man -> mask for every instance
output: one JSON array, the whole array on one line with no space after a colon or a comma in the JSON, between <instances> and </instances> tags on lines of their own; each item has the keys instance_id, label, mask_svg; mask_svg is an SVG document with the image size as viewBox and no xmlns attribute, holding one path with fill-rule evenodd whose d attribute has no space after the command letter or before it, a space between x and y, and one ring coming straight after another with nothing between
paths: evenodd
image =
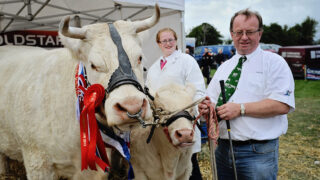
<instances>
[{"instance_id":1,"label":"man","mask_svg":"<svg viewBox=\"0 0 320 180\"><path fill-rule=\"evenodd\" d=\"M212 55L208 50L208 48L204 48L204 52L202 56L202 72L203 76L207 79L207 84L209 84L211 79L210 76L210 67L211 61L213 56Z\"/></svg>"},{"instance_id":2,"label":"man","mask_svg":"<svg viewBox=\"0 0 320 180\"><path fill-rule=\"evenodd\" d=\"M218 68L226 59L224 53L223 55L223 50L220 48L218 51L218 53L215 58L216 62L216 67L218 70Z\"/></svg>"},{"instance_id":3,"label":"man","mask_svg":"<svg viewBox=\"0 0 320 180\"><path fill-rule=\"evenodd\" d=\"M231 126L231 138L233 142L233 148L235 156L238 179L259 179L277 179L278 160L279 136L286 133L288 126L287 113L293 111L295 107L294 96L294 82L291 71L283 58L275 53L264 51L258 46L263 32L263 25L261 16L256 12L246 9L238 12L231 18L230 27L230 33L236 49L236 54L229 60L222 64L216 72L208 87L206 92L208 97L199 105L199 112L204 114L208 113L208 103L211 103L215 107L217 103L216 111L221 120L219 123L220 131L220 137L218 147L215 152L217 167L217 171L219 179L232 179L234 177L227 130L225 121L229 121ZM220 92L221 92L219 81L224 79L227 100L226 104L222 105Z\"/></svg>"}]
</instances>

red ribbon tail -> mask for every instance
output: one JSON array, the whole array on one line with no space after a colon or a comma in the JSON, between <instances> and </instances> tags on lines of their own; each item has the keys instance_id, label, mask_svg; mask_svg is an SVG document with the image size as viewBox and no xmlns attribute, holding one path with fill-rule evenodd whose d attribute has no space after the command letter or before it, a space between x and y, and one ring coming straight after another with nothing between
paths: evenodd
<instances>
[{"instance_id":1,"label":"red ribbon tail","mask_svg":"<svg viewBox=\"0 0 320 180\"><path fill-rule=\"evenodd\" d=\"M85 92L84 97L84 108L80 116L80 122L81 144L81 153L82 161L81 170L88 169L88 165L91 170L97 170L96 164L100 166L105 172L109 167L109 163L106 152L105 147L97 123L95 116L95 109L102 101L104 97L105 93L103 86L98 84L94 84L88 88ZM95 154L97 153L103 158L101 159ZM89 128L89 133L88 131Z\"/></svg>"},{"instance_id":2,"label":"red ribbon tail","mask_svg":"<svg viewBox=\"0 0 320 180\"><path fill-rule=\"evenodd\" d=\"M88 149L88 142L89 144L88 137L88 125L87 116L86 118L87 112L86 114L87 109L85 107L81 113L80 118L80 129L81 147L81 170L87 169L88 163L87 155Z\"/></svg>"},{"instance_id":3,"label":"red ribbon tail","mask_svg":"<svg viewBox=\"0 0 320 180\"><path fill-rule=\"evenodd\" d=\"M95 160L96 152L97 136L98 130L96 121L95 116L95 112L94 105L93 103L89 105L88 112L89 119L90 139L88 153L88 164L91 170L96 170Z\"/></svg>"},{"instance_id":4,"label":"red ribbon tail","mask_svg":"<svg viewBox=\"0 0 320 180\"><path fill-rule=\"evenodd\" d=\"M95 159L96 164L98 164L98 165L104 172L108 172L110 169L109 163L105 163L104 161L97 157Z\"/></svg>"}]
</instances>

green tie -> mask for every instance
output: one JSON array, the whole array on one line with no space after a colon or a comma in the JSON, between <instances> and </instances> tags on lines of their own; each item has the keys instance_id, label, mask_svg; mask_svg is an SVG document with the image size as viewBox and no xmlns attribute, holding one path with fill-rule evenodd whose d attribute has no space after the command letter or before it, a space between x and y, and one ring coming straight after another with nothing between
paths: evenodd
<instances>
[{"instance_id":1,"label":"green tie","mask_svg":"<svg viewBox=\"0 0 320 180\"><path fill-rule=\"evenodd\" d=\"M225 88L226 102L228 102L229 98L232 96L235 91L241 74L242 67L243 61L244 63L247 59L246 56L241 56L243 57L239 58L239 61L237 65L232 71L227 80L225 84ZM218 100L217 106L221 106L223 103L222 98L222 94L220 93Z\"/></svg>"}]
</instances>

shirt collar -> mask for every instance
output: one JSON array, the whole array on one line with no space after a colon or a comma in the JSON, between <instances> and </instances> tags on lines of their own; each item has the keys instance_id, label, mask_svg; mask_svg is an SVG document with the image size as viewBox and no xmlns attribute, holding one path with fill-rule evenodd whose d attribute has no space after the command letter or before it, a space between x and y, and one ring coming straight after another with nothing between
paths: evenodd
<instances>
[{"instance_id":1,"label":"shirt collar","mask_svg":"<svg viewBox=\"0 0 320 180\"><path fill-rule=\"evenodd\" d=\"M255 56L259 54L262 50L260 47L260 44L252 53L245 55L247 59L247 61L248 61L254 57ZM238 52L236 52L236 59L238 59L244 55L242 55L238 54Z\"/></svg>"},{"instance_id":2,"label":"shirt collar","mask_svg":"<svg viewBox=\"0 0 320 180\"><path fill-rule=\"evenodd\" d=\"M169 62L173 62L177 59L176 56L177 58L179 54L178 50L175 50L171 55L167 57L163 57L163 55L160 59L160 60L163 59L165 59Z\"/></svg>"}]
</instances>

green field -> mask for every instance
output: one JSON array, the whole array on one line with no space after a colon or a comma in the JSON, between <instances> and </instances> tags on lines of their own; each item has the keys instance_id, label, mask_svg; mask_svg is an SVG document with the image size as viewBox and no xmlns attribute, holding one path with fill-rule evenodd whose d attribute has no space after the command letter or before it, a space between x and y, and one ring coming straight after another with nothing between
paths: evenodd
<instances>
[{"instance_id":1,"label":"green field","mask_svg":"<svg viewBox=\"0 0 320 180\"><path fill-rule=\"evenodd\" d=\"M303 180L320 179L320 109L320 81L315 81L295 80L295 100L296 108L294 112L288 115L289 126L286 134L280 137L279 160L279 166L278 179ZM211 173L209 165L209 153L208 146L204 145L202 153L199 154L199 162L204 179L211 179Z\"/></svg>"}]
</instances>

